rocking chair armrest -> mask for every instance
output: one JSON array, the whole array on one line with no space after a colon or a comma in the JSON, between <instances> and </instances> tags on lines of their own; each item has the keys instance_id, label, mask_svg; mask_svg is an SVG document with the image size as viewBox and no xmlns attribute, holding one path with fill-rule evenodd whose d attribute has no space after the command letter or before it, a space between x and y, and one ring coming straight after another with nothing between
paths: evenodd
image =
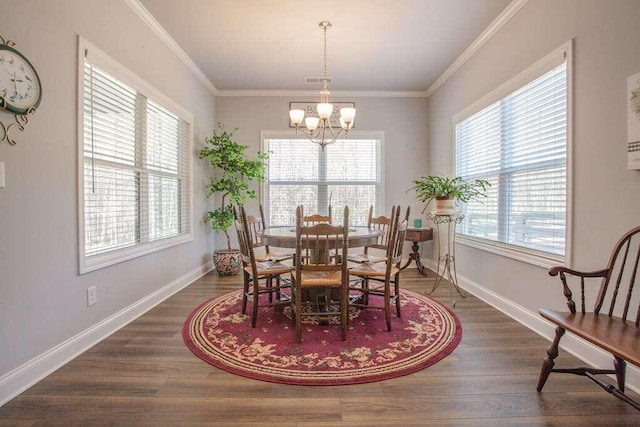
<instances>
[{"instance_id":1,"label":"rocking chair armrest","mask_svg":"<svg viewBox=\"0 0 640 427\"><path fill-rule=\"evenodd\" d=\"M585 313L585 295L584 291L585 285L585 278L595 278L599 277L606 278L609 273L609 268L590 272L582 272L561 266L550 268L549 273L550 276L555 276L559 275L562 283L563 293L566 299L566 303L571 313L576 314L576 304L572 298L572 293L566 276L567 274L580 277L581 287L581 305L582 313Z\"/></svg>"},{"instance_id":2,"label":"rocking chair armrest","mask_svg":"<svg viewBox=\"0 0 640 427\"><path fill-rule=\"evenodd\" d=\"M590 272L582 272L575 270L562 266L557 266L551 268L548 272L550 276L556 276L560 273L563 273L572 275L586 278L587 277L606 277L609 271L609 268Z\"/></svg>"}]
</instances>

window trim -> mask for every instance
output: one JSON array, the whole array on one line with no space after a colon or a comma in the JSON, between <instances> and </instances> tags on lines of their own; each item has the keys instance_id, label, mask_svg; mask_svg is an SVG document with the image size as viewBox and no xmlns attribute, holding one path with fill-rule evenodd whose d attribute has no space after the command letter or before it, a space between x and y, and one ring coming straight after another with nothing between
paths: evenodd
<instances>
[{"instance_id":1,"label":"window trim","mask_svg":"<svg viewBox=\"0 0 640 427\"><path fill-rule=\"evenodd\" d=\"M452 170L456 170L455 160L456 156L456 124L486 107L501 99L551 70L561 57L566 61L567 85L566 172L566 217L565 240L565 255L562 256L499 242L492 241L456 233L457 242L463 245L542 267L547 268L561 264L566 265L571 265L573 257L572 231L573 205L573 62L573 38L566 42L518 74L453 116L451 129L453 166Z\"/></svg>"},{"instance_id":2,"label":"window trim","mask_svg":"<svg viewBox=\"0 0 640 427\"><path fill-rule=\"evenodd\" d=\"M193 241L193 158L192 154L193 136L193 115L187 110L98 48L80 36L78 37L77 86L77 162L78 184L77 190L78 196L78 270L80 275L188 242ZM91 52L94 62L102 69L125 83L149 99L169 110L190 124L187 139L187 168L188 178L187 182L189 198L187 202L188 210L188 232L175 236L160 239L110 251L100 254L89 256L85 255L84 208L84 63L86 52Z\"/></svg>"},{"instance_id":3,"label":"window trim","mask_svg":"<svg viewBox=\"0 0 640 427\"><path fill-rule=\"evenodd\" d=\"M384 212L385 206L385 188L386 184L385 165L385 131L380 131L349 130L349 134L345 139L375 139L380 141L380 177L379 190L377 204L374 208L375 212ZM260 130L260 150L265 153L265 139L302 139L307 138L301 133L296 133L295 130ZM265 205L265 195L267 191L269 183L266 181L260 185L259 194L259 200L261 204Z\"/></svg>"}]
</instances>

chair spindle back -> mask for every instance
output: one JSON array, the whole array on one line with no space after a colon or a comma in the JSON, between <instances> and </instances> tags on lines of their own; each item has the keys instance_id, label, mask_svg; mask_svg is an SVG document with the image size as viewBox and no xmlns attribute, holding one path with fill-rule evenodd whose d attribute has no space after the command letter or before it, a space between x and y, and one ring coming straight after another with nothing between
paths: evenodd
<instances>
[{"instance_id":1,"label":"chair spindle back","mask_svg":"<svg viewBox=\"0 0 640 427\"><path fill-rule=\"evenodd\" d=\"M348 207L345 207L343 224L338 226L323 222L307 225L305 219L302 207L298 206L296 216L296 263L300 263L302 267L311 265L318 266L343 265L346 270L346 262L341 261L343 254L346 255L348 247Z\"/></svg>"},{"instance_id":2,"label":"chair spindle back","mask_svg":"<svg viewBox=\"0 0 640 427\"><path fill-rule=\"evenodd\" d=\"M376 243L364 248L364 253L367 254L369 248L384 249L386 250L389 246L390 241L394 230L394 219L397 220L400 208L392 205L391 215L389 217L382 215L377 217L373 217L373 206L371 206L369 212L368 223L367 225L369 229L382 231L382 233L377 239Z\"/></svg>"},{"instance_id":3,"label":"chair spindle back","mask_svg":"<svg viewBox=\"0 0 640 427\"><path fill-rule=\"evenodd\" d=\"M637 304L636 315L634 320L636 327L640 326L640 302L636 294L635 299L633 293L639 275L640 249L640 227L636 227L621 237L611 255L607 268L603 271L604 275L593 312L598 314L604 306L609 317L619 313L622 320L627 320L632 303ZM583 303L584 307L584 286L583 288ZM618 301L619 296L623 301Z\"/></svg>"}]
</instances>

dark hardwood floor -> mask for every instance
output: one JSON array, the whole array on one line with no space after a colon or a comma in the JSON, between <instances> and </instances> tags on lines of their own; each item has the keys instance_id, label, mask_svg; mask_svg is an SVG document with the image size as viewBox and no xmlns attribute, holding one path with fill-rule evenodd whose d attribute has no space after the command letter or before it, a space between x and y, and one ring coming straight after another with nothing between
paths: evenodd
<instances>
[{"instance_id":1,"label":"dark hardwood floor","mask_svg":"<svg viewBox=\"0 0 640 427\"><path fill-rule=\"evenodd\" d=\"M451 355L434 365L411 375L375 383L348 386L308 387L275 384L248 379L219 370L198 359L183 343L181 329L187 316L195 306L214 296L240 287L241 277L220 278L214 273L210 273L94 347L0 408L0 425L234 425L314 426L329 425L359 426L364 425L471 425L581 425L640 425L640 413L607 393L587 379L570 375L552 374L542 394L535 391L539 368L549 342L473 296L458 301L454 310L461 320L463 331L462 341ZM421 292L432 287L433 279L420 276L414 268L402 273L402 287ZM451 308L448 287L441 284L434 296ZM557 365L579 362L562 352Z\"/></svg>"}]
</instances>

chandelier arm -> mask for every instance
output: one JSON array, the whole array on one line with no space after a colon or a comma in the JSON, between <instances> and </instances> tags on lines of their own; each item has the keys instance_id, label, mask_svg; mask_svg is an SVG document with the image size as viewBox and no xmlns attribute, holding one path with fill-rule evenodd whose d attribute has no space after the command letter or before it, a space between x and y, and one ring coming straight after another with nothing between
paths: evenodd
<instances>
[{"instance_id":1,"label":"chandelier arm","mask_svg":"<svg viewBox=\"0 0 640 427\"><path fill-rule=\"evenodd\" d=\"M323 133L321 138L317 137L316 139L311 139L311 141L317 144L321 145L323 150L326 145L329 145L335 143L340 136L342 132L342 128L341 131L340 131L336 134L331 133L331 137L329 139L325 139L326 136L324 132Z\"/></svg>"},{"instance_id":2,"label":"chandelier arm","mask_svg":"<svg viewBox=\"0 0 640 427\"><path fill-rule=\"evenodd\" d=\"M332 135L332 136L337 137L341 133L343 129L342 127L337 130L337 132L336 134L336 130L334 130L329 119L326 119L325 121L326 125L324 124L323 123L323 127L327 125L328 125L328 128Z\"/></svg>"},{"instance_id":3,"label":"chandelier arm","mask_svg":"<svg viewBox=\"0 0 640 427\"><path fill-rule=\"evenodd\" d=\"M341 133L341 130L340 132L327 141L325 139L324 143L319 143L322 147L323 151L324 150L324 146L332 144L336 142Z\"/></svg>"},{"instance_id":4,"label":"chandelier arm","mask_svg":"<svg viewBox=\"0 0 640 427\"><path fill-rule=\"evenodd\" d=\"M314 132L311 131L306 128L300 128L302 132L309 140L313 141L314 136Z\"/></svg>"},{"instance_id":5,"label":"chandelier arm","mask_svg":"<svg viewBox=\"0 0 640 427\"><path fill-rule=\"evenodd\" d=\"M323 151L325 146L335 143L342 133L345 129L341 128L337 133L331 131L331 139L325 141L325 128L320 128L320 127L316 129L316 131L312 132L304 128L300 128L304 136L311 142L317 144L321 146Z\"/></svg>"}]
</instances>

